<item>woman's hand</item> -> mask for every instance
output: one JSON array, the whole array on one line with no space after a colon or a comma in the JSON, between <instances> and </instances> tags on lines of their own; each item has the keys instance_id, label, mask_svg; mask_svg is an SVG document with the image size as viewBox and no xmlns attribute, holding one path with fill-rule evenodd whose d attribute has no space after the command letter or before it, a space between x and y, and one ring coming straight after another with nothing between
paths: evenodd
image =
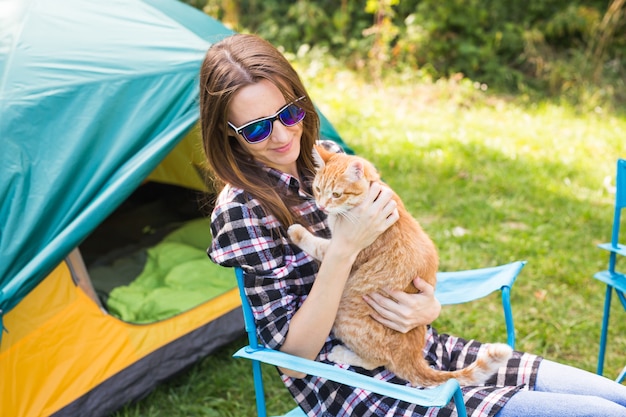
<instances>
[{"instance_id":1,"label":"woman's hand","mask_svg":"<svg viewBox=\"0 0 626 417\"><path fill-rule=\"evenodd\" d=\"M351 209L347 216L337 216L333 229L333 240L337 241L342 240L337 246L345 248L351 248L357 252L367 247L381 234L399 219L399 214L397 208L397 204L393 199L393 190L378 183L373 183L364 201L356 207Z\"/></svg>"},{"instance_id":2,"label":"woman's hand","mask_svg":"<svg viewBox=\"0 0 626 417\"><path fill-rule=\"evenodd\" d=\"M418 326L431 324L438 316L441 310L441 306L434 294L434 287L418 277L413 280L415 287L421 292L414 294L410 294L403 291L388 291L384 294L378 293L374 293L364 297L364 300L372 307L374 311L371 316L380 323L394 330L405 333Z\"/></svg>"}]
</instances>

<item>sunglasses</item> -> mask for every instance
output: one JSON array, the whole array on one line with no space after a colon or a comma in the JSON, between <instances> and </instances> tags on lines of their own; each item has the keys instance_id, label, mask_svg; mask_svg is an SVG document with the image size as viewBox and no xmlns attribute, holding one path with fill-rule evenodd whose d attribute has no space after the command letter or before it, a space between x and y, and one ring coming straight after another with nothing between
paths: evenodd
<instances>
[{"instance_id":1,"label":"sunglasses","mask_svg":"<svg viewBox=\"0 0 626 417\"><path fill-rule=\"evenodd\" d=\"M295 103L306 98L303 96L287 104L277 111L274 115L254 120L239 127L234 126L232 123L228 122L228 124L235 132L243 137L248 143L253 144L259 143L267 139L272 133L274 121L279 120L284 126L289 127L296 125L304 119L306 112Z\"/></svg>"}]
</instances>

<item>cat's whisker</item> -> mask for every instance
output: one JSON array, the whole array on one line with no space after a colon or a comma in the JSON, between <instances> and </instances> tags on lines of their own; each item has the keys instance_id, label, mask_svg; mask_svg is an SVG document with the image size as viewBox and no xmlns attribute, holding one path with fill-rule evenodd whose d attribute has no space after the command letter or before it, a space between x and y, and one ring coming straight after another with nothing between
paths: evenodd
<instances>
[{"instance_id":1,"label":"cat's whisker","mask_svg":"<svg viewBox=\"0 0 626 417\"><path fill-rule=\"evenodd\" d=\"M344 217L347 220L353 223L356 223L356 216L348 210L344 211L337 212L337 215Z\"/></svg>"}]
</instances>

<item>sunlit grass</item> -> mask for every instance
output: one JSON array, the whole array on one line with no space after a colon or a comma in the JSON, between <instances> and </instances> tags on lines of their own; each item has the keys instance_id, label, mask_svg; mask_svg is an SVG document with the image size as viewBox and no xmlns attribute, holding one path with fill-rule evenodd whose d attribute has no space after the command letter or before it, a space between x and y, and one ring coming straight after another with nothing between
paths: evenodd
<instances>
[{"instance_id":1,"label":"sunlit grass","mask_svg":"<svg viewBox=\"0 0 626 417\"><path fill-rule=\"evenodd\" d=\"M517 259L529 261L513 291L520 349L529 350L595 371L603 293L603 287L591 277L594 272L604 267L607 257L594 245L609 239L613 199L611 191L617 158L626 156L626 120L597 111L585 114L549 103L534 103L514 98L497 98L464 80L425 84L417 82L374 87L353 82L342 72L329 75L336 79L335 88L329 90L324 84L333 84L333 79L320 79L319 73L312 80L312 92L318 104L357 153L375 161L387 182L403 197L406 204L434 238L440 249L442 268L448 270L495 265ZM436 324L440 329L485 340L491 337L485 330L496 318L496 297L489 306L478 304L446 309ZM619 359L625 348L622 328L616 320L607 371L614 374L623 365Z\"/></svg>"},{"instance_id":2,"label":"sunlit grass","mask_svg":"<svg viewBox=\"0 0 626 417\"><path fill-rule=\"evenodd\" d=\"M439 247L442 271L490 266L517 260L529 261L512 290L517 332L517 347L595 372L604 289L592 274L605 267L608 256L594 245L609 240L616 158L626 156L626 119L594 108L586 112L522 97L500 97L466 79L434 82L402 76L372 86L348 71L310 63L296 62L313 99L356 153L374 161L386 182L400 194L409 210L419 219ZM245 342L241 339L203 361L188 372L160 388L148 398L118 413L117 417L148 416L255 416L254 398L249 363L229 358L233 351ZM505 340L498 298L495 294L482 301L463 306L446 307L435 325L439 330L483 341ZM605 374L613 378L626 362L626 314L615 304ZM267 366L269 413L283 413L294 405L274 370Z\"/></svg>"}]
</instances>

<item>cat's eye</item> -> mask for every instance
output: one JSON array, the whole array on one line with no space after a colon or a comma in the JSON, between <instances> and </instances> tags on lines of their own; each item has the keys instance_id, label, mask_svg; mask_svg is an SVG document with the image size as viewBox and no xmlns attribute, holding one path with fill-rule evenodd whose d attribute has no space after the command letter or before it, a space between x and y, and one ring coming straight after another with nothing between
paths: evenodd
<instances>
[{"instance_id":1,"label":"cat's eye","mask_svg":"<svg viewBox=\"0 0 626 417\"><path fill-rule=\"evenodd\" d=\"M333 192L332 195L333 198L337 198L341 197L342 194L339 192Z\"/></svg>"}]
</instances>

